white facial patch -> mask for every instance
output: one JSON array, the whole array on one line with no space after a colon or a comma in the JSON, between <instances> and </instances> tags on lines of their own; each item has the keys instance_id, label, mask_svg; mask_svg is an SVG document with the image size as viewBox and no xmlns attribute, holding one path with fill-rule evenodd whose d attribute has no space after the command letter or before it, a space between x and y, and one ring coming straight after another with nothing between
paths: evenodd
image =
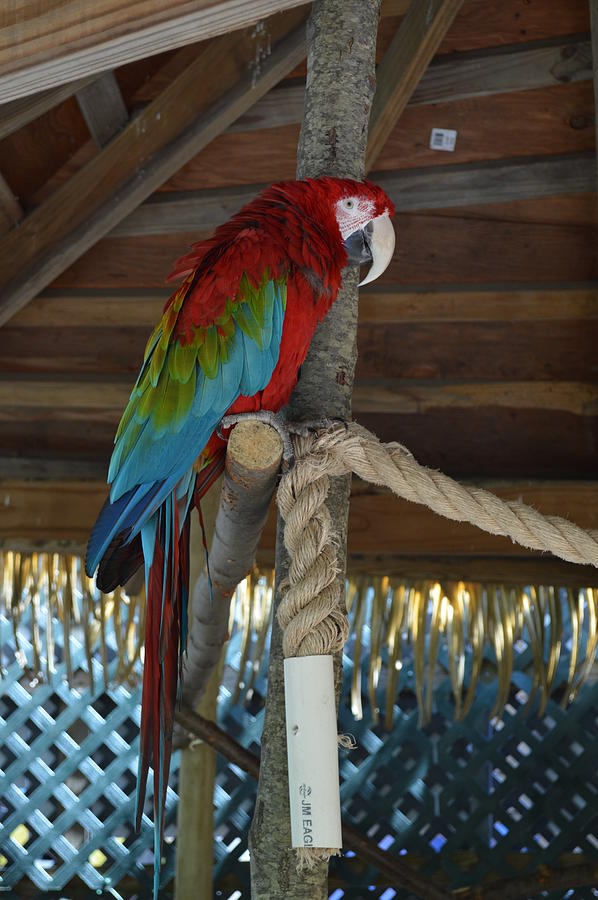
<instances>
[{"instance_id":1,"label":"white facial patch","mask_svg":"<svg viewBox=\"0 0 598 900\"><path fill-rule=\"evenodd\" d=\"M353 233L373 219L375 215L375 203L371 200L354 196L343 198L336 203L336 217L343 240L345 240Z\"/></svg>"}]
</instances>

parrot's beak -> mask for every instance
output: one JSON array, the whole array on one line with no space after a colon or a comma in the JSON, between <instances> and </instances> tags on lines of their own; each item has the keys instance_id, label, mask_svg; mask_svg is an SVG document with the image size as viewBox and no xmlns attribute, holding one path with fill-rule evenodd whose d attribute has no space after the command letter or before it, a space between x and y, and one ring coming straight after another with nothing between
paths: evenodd
<instances>
[{"instance_id":1,"label":"parrot's beak","mask_svg":"<svg viewBox=\"0 0 598 900\"><path fill-rule=\"evenodd\" d=\"M395 244L395 233L387 212L371 221L348 236L344 243L348 258L348 264L361 266L371 263L369 271L360 286L375 280L387 267L393 255Z\"/></svg>"},{"instance_id":2,"label":"parrot's beak","mask_svg":"<svg viewBox=\"0 0 598 900\"><path fill-rule=\"evenodd\" d=\"M364 239L368 247L372 264L366 276L358 285L362 286L377 279L387 268L393 255L395 246L395 232L388 213L384 213L371 221L364 228Z\"/></svg>"}]
</instances>

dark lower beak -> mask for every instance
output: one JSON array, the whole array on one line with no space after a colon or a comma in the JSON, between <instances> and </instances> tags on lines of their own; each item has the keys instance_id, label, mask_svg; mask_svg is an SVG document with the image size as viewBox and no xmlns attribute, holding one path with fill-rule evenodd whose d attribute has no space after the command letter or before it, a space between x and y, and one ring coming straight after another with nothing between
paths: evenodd
<instances>
[{"instance_id":1,"label":"dark lower beak","mask_svg":"<svg viewBox=\"0 0 598 900\"><path fill-rule=\"evenodd\" d=\"M370 221L363 229L360 228L347 237L344 244L348 259L347 265L358 266L368 264L372 262L371 242L371 234L372 230Z\"/></svg>"}]
</instances>

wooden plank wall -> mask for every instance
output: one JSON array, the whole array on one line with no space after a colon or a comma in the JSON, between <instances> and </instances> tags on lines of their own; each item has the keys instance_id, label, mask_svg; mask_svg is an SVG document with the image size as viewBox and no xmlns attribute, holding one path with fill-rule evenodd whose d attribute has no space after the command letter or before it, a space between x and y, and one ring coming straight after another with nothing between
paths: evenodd
<instances>
[{"instance_id":1,"label":"wooden plank wall","mask_svg":"<svg viewBox=\"0 0 598 900\"><path fill-rule=\"evenodd\" d=\"M422 462L464 479L556 480L560 483L595 480L598 443L598 280L596 199L591 155L596 152L588 0L470 0L463 4L419 88L379 153L371 176L391 185L397 199L397 254L382 282L362 296L355 417L383 439L404 442ZM42 294L0 329L0 476L63 473L70 464L98 478L106 466L120 410L135 375L151 325L168 293L163 284L172 262L201 232L201 215L212 225L262 183L294 176L304 71L303 63L253 109L168 179L151 199L68 268ZM67 90L51 108L45 96L32 113L0 107L0 173L27 215L99 153L75 98ZM198 55L195 45L126 64L114 73L129 119L154 100ZM400 521L417 522L412 511L402 508L390 530L405 554L465 554L467 537L448 524L449 540L429 525L401 531ZM388 48L407 6L402 0L388 0L380 26L379 60ZM383 515L357 531L352 556L373 552L368 536L390 527ZM458 134L454 153L428 149L432 127L454 128ZM475 546L495 555L516 552L488 541ZM562 507L582 516L582 502Z\"/></svg>"}]
</instances>

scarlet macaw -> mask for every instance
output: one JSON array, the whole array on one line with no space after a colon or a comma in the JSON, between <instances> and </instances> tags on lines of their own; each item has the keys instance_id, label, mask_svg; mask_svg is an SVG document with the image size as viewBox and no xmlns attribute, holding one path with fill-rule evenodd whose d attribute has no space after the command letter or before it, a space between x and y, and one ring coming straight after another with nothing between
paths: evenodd
<instances>
[{"instance_id":1,"label":"scarlet macaw","mask_svg":"<svg viewBox=\"0 0 598 900\"><path fill-rule=\"evenodd\" d=\"M155 886L157 890L174 715L187 629L190 512L224 466L225 441L217 433L222 416L262 410L277 411L288 402L315 329L337 297L343 266L372 263L364 283L377 277L387 266L394 250L393 205L382 189L368 182L322 178L272 185L177 262L170 279L183 278L148 341L141 370L117 431L108 476L110 494L92 531L87 549L86 572L96 576L97 588L107 592L124 583L145 561L147 604L136 825L140 829L149 765L154 766ZM198 474L193 464L200 455L203 466Z\"/></svg>"}]
</instances>

